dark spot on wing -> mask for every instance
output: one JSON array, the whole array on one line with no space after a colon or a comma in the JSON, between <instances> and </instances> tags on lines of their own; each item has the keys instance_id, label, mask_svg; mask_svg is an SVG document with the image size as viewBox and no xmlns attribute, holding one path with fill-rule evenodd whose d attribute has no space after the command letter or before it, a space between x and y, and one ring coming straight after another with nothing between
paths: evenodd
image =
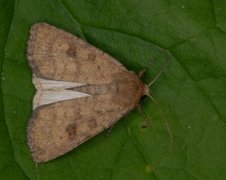
<instances>
[{"instance_id":1,"label":"dark spot on wing","mask_svg":"<svg viewBox=\"0 0 226 180\"><path fill-rule=\"evenodd\" d=\"M93 118L89 120L88 123L89 128L92 129L96 127L97 125L96 119L94 118Z\"/></svg>"},{"instance_id":2,"label":"dark spot on wing","mask_svg":"<svg viewBox=\"0 0 226 180\"><path fill-rule=\"evenodd\" d=\"M88 60L93 61L96 59L96 55L92 53L91 52L88 56Z\"/></svg>"},{"instance_id":3,"label":"dark spot on wing","mask_svg":"<svg viewBox=\"0 0 226 180\"><path fill-rule=\"evenodd\" d=\"M72 123L74 124L71 124L66 127L66 131L70 140L71 140L75 139L77 132L77 128L76 124Z\"/></svg>"},{"instance_id":4,"label":"dark spot on wing","mask_svg":"<svg viewBox=\"0 0 226 180\"><path fill-rule=\"evenodd\" d=\"M75 58L77 54L77 48L74 46L69 46L69 47L66 52L66 55L69 57Z\"/></svg>"}]
</instances>

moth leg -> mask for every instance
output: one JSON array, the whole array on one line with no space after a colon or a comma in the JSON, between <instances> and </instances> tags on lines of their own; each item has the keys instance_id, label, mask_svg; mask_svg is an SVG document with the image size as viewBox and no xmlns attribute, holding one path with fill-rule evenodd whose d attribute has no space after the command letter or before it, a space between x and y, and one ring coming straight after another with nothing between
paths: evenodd
<instances>
[{"instance_id":1,"label":"moth leg","mask_svg":"<svg viewBox=\"0 0 226 180\"><path fill-rule=\"evenodd\" d=\"M169 125L168 120L164 112L160 109L160 111L162 115L163 119L163 123L166 128L169 135L170 140L170 144L174 143L173 142L173 135Z\"/></svg>"},{"instance_id":2,"label":"moth leg","mask_svg":"<svg viewBox=\"0 0 226 180\"><path fill-rule=\"evenodd\" d=\"M112 130L114 127L114 125L112 125L112 126L108 128L107 132L107 136L110 136L110 134Z\"/></svg>"},{"instance_id":3,"label":"moth leg","mask_svg":"<svg viewBox=\"0 0 226 180\"><path fill-rule=\"evenodd\" d=\"M143 69L139 71L138 76L140 78L144 75L147 70L151 67L152 63L151 61L148 65L145 65L147 66Z\"/></svg>"},{"instance_id":4,"label":"moth leg","mask_svg":"<svg viewBox=\"0 0 226 180\"><path fill-rule=\"evenodd\" d=\"M151 120L146 114L142 108L140 104L138 104L137 107L138 111L140 112L144 119L143 124L141 126L142 129L144 129L150 126L151 124Z\"/></svg>"},{"instance_id":5,"label":"moth leg","mask_svg":"<svg viewBox=\"0 0 226 180\"><path fill-rule=\"evenodd\" d=\"M36 161L35 166L36 164L36 168L35 170L36 172L35 171L37 178L37 180L40 180L39 170L38 167L38 163Z\"/></svg>"}]
</instances>

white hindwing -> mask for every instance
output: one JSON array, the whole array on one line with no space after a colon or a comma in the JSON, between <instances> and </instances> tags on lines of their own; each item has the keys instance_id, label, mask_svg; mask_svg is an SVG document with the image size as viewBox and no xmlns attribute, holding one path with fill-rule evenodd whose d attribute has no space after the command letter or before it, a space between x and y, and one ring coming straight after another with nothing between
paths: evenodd
<instances>
[{"instance_id":1,"label":"white hindwing","mask_svg":"<svg viewBox=\"0 0 226 180\"><path fill-rule=\"evenodd\" d=\"M61 81L47 80L39 78L34 75L33 76L33 83L35 87L37 90L33 100L33 109L37 108L39 106L46 105L48 104L57 102L67 100L84 97L86 96L90 96L89 94L68 90L66 89L82 86L86 84L77 83L73 82Z\"/></svg>"}]
</instances>

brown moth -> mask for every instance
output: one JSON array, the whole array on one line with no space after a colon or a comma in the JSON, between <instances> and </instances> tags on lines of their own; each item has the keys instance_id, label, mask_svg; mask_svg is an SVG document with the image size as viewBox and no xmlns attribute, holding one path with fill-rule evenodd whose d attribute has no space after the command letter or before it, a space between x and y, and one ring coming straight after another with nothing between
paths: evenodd
<instances>
[{"instance_id":1,"label":"brown moth","mask_svg":"<svg viewBox=\"0 0 226 180\"><path fill-rule=\"evenodd\" d=\"M142 96L148 95L149 91L148 85L144 84L134 72L128 70L114 58L72 34L45 23L36 23L31 27L27 55L28 61L33 73L33 84L37 90L33 100L33 112L28 127L28 143L31 150L34 161L38 163L48 161L60 156L70 151L105 129L110 127L131 110L137 106Z\"/></svg>"}]
</instances>

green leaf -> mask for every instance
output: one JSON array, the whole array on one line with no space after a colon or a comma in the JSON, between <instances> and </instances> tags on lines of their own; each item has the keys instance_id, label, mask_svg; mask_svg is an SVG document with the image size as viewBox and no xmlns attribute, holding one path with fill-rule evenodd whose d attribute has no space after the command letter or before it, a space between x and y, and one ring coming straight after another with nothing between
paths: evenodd
<instances>
[{"instance_id":1,"label":"green leaf","mask_svg":"<svg viewBox=\"0 0 226 180\"><path fill-rule=\"evenodd\" d=\"M5 54L4 49L7 42L8 32L9 32L10 24L12 17L14 2L12 1L0 1L0 7L2 7L0 14L0 20L1 24L0 33L0 67L1 73L0 77L1 77L0 84L0 155L0 178L1 180L8 179L27 179L27 177L25 173L20 166L16 160L14 154L12 142L7 128L7 124L6 120L4 116L5 115L4 110L4 104L2 94L2 83L1 81L5 81L4 75L2 71L2 66Z\"/></svg>"},{"instance_id":2,"label":"green leaf","mask_svg":"<svg viewBox=\"0 0 226 180\"><path fill-rule=\"evenodd\" d=\"M183 179L216 180L226 179L226 110L226 5L225 1L192 1L125 0L115 1L111 0L85 1L74 0L38 1L33 0L29 1L21 0L16 2L3 0L1 4L2 9L0 13L1 22L0 37L0 65L2 72L1 83L3 98L0 96L1 113L0 128L0 179L35 179L39 176L41 180L48 179L135 179L160 179L179 180ZM143 124L145 120L144 116L135 110L128 115L115 125L110 134L106 131L61 157L44 164L38 164L38 172L35 164L32 160L26 141L26 128L31 114L32 100L35 91L31 81L32 75L26 59L26 45L31 25L39 21L44 21L77 35L116 58L129 69L137 72L145 67L152 59L153 65L148 70L143 79L148 84L158 73L163 68L163 73L152 86L152 96L158 101L157 105L147 98L142 100L142 108L149 120L150 125L145 128Z\"/></svg>"}]
</instances>

